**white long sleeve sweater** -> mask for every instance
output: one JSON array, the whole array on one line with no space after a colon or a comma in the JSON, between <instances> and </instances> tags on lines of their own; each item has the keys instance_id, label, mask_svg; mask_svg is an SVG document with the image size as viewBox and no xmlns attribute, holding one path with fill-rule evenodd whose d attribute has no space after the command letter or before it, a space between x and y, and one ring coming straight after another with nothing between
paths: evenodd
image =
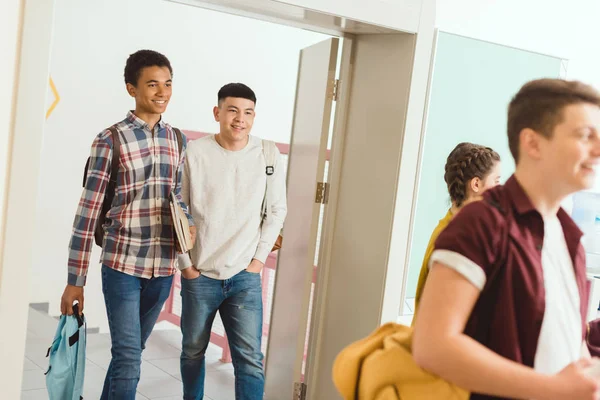
<instances>
[{"instance_id":1,"label":"white long sleeve sweater","mask_svg":"<svg viewBox=\"0 0 600 400\"><path fill-rule=\"evenodd\" d=\"M193 265L204 275L211 278L223 280L228 279L248 267L253 258L265 262L281 230L287 212L286 199L285 176L279 152L272 181L272 219L261 224L261 212L267 179L266 170L266 163L263 153L261 139L251 136L246 147L239 151L230 151L223 148L216 142L215 136L211 135L189 143L186 153L186 159L182 179L182 198L188 206L196 225L197 233L195 246L190 252L179 256L179 269L184 269Z\"/></svg>"}]
</instances>

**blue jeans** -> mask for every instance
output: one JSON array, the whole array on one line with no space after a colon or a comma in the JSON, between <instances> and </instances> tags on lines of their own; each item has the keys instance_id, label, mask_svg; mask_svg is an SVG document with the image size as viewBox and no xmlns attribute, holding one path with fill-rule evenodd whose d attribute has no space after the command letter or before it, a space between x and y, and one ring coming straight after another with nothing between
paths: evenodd
<instances>
[{"instance_id":1,"label":"blue jeans","mask_svg":"<svg viewBox=\"0 0 600 400\"><path fill-rule=\"evenodd\" d=\"M172 283L173 276L147 279L135 277L112 269L106 266L102 266L102 283L112 344L111 351L112 357L105 380L101 400L135 400L137 386L140 376L141 355L146 341L150 335L164 303L169 295Z\"/></svg>"},{"instance_id":2,"label":"blue jeans","mask_svg":"<svg viewBox=\"0 0 600 400\"><path fill-rule=\"evenodd\" d=\"M181 370L184 392L184 400L202 400L204 396L205 364L205 352L209 344L212 325L218 309L228 338L235 375L235 392L236 400L263 400L264 386L263 357L261 350L262 328L262 291L260 274L244 271L226 280L215 280L202 275L196 279L188 280L182 278L182 304L181 327L183 335L181 362Z\"/></svg>"}]
</instances>

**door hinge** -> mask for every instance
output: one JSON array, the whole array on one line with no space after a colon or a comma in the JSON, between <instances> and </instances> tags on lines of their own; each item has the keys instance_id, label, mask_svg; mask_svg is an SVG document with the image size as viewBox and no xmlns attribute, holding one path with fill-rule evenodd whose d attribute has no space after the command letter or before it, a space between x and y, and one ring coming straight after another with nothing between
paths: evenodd
<instances>
[{"instance_id":1,"label":"door hinge","mask_svg":"<svg viewBox=\"0 0 600 400\"><path fill-rule=\"evenodd\" d=\"M340 88L340 83L339 79L334 79L331 86L331 91L330 96L333 101L338 101Z\"/></svg>"},{"instance_id":2,"label":"door hinge","mask_svg":"<svg viewBox=\"0 0 600 400\"><path fill-rule=\"evenodd\" d=\"M306 391L307 387L306 384L299 382L295 382L294 387L294 395L293 400L305 400L306 396Z\"/></svg>"},{"instance_id":3,"label":"door hinge","mask_svg":"<svg viewBox=\"0 0 600 400\"><path fill-rule=\"evenodd\" d=\"M315 200L315 203L326 204L328 203L329 185L330 187L329 183L325 182L318 182L317 185Z\"/></svg>"}]
</instances>

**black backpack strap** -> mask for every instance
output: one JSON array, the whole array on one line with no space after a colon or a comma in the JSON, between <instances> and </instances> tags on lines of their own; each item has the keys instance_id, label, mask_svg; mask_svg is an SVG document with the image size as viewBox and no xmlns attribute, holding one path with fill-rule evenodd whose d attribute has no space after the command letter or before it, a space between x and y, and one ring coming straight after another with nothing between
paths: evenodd
<instances>
[{"instance_id":1,"label":"black backpack strap","mask_svg":"<svg viewBox=\"0 0 600 400\"><path fill-rule=\"evenodd\" d=\"M107 129L111 132L112 144L112 157L111 161L109 181L106 187L101 211L96 223L96 228L94 234L95 241L98 246L102 247L104 234L104 226L106 219L106 214L110 211L115 194L117 185L117 179L120 161L120 141L119 132L115 125Z\"/></svg>"},{"instance_id":2,"label":"black backpack strap","mask_svg":"<svg viewBox=\"0 0 600 400\"><path fill-rule=\"evenodd\" d=\"M183 144L182 133L178 128L173 128L174 133L176 134L176 138L178 143L178 154L181 156Z\"/></svg>"},{"instance_id":3,"label":"black backpack strap","mask_svg":"<svg viewBox=\"0 0 600 400\"><path fill-rule=\"evenodd\" d=\"M110 178L110 182L116 184L119 165L120 155L120 140L119 133L115 126L110 126L109 131L111 132L113 145L112 147L113 153L112 151L111 171Z\"/></svg>"},{"instance_id":4,"label":"black backpack strap","mask_svg":"<svg viewBox=\"0 0 600 400\"><path fill-rule=\"evenodd\" d=\"M107 129L111 132L111 136L113 144L112 148L113 152L111 162L111 168L109 180L116 182L119 164L120 152L120 140L118 131L115 126L112 126ZM86 188L85 187L87 180L87 175L89 167L90 161L90 157L88 157L84 169L82 187Z\"/></svg>"},{"instance_id":5,"label":"black backpack strap","mask_svg":"<svg viewBox=\"0 0 600 400\"><path fill-rule=\"evenodd\" d=\"M86 188L85 187L87 180L87 174L89 167L90 161L90 157L88 157L86 161L85 168L84 166L83 180L82 187Z\"/></svg>"},{"instance_id":6,"label":"black backpack strap","mask_svg":"<svg viewBox=\"0 0 600 400\"><path fill-rule=\"evenodd\" d=\"M176 136L177 141L178 145L178 152L179 156L178 160L182 159L181 158L183 144L182 133L178 128L177 128L172 127L174 128L172 128ZM175 187L177 186L178 180L178 175L179 161L178 164L175 170L176 170L175 175Z\"/></svg>"},{"instance_id":7,"label":"black backpack strap","mask_svg":"<svg viewBox=\"0 0 600 400\"><path fill-rule=\"evenodd\" d=\"M73 305L73 315L77 320L78 324L78 328L81 328L84 325L83 316L79 314L79 304L77 303ZM75 332L75 333L70 336L68 340L69 342L69 346L71 347L76 343L79 341L79 329Z\"/></svg>"}]
</instances>

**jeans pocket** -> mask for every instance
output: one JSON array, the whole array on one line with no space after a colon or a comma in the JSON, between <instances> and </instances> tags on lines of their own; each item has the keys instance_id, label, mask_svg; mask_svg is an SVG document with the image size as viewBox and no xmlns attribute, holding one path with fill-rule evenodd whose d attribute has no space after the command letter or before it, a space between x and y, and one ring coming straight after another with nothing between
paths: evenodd
<instances>
[{"instance_id":1,"label":"jeans pocket","mask_svg":"<svg viewBox=\"0 0 600 400\"><path fill-rule=\"evenodd\" d=\"M260 276L260 272L253 272L249 271L246 269L244 269L243 272L244 272L251 275Z\"/></svg>"},{"instance_id":2,"label":"jeans pocket","mask_svg":"<svg viewBox=\"0 0 600 400\"><path fill-rule=\"evenodd\" d=\"M203 276L201 273L198 277L191 279L186 279L181 275L181 295L183 296L184 293L196 294L201 292L203 287L202 280Z\"/></svg>"},{"instance_id":3,"label":"jeans pocket","mask_svg":"<svg viewBox=\"0 0 600 400\"><path fill-rule=\"evenodd\" d=\"M200 273L199 274L197 277L191 279L185 278L183 274L180 275L181 280L182 284L184 281L191 282L199 280L202 276L202 274L199 270L192 266L191 266L187 269L191 269L195 270Z\"/></svg>"},{"instance_id":4,"label":"jeans pocket","mask_svg":"<svg viewBox=\"0 0 600 400\"><path fill-rule=\"evenodd\" d=\"M185 282L193 282L198 280L204 275L200 274L195 278L189 279L185 278L182 274L181 279L182 283Z\"/></svg>"}]
</instances>

